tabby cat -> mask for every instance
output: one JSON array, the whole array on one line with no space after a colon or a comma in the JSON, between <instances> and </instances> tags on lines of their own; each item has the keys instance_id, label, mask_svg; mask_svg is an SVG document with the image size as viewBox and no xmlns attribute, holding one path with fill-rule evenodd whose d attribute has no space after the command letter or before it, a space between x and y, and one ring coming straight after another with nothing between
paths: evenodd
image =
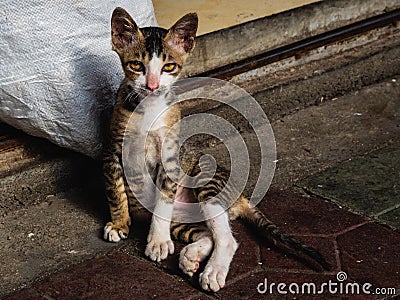
<instances>
[{"instance_id":1,"label":"tabby cat","mask_svg":"<svg viewBox=\"0 0 400 300\"><path fill-rule=\"evenodd\" d=\"M104 171L106 190L112 220L104 227L104 239L113 242L127 238L131 223L130 208L137 206L137 198L143 196L151 199L155 206L149 233L145 253L152 261L161 261L174 252L174 245L170 237L188 244L180 253L179 265L183 272L191 276L198 270L200 262L210 256L209 260L200 276L200 284L203 289L215 292L224 287L230 264L238 245L232 234L229 221L240 218L256 228L264 238L298 257L317 269L329 269L329 265L317 251L304 245L280 231L257 207L251 207L248 199L240 194L232 206L225 210L225 205L234 193L228 189L223 193L219 193L227 183L228 175L224 170L218 168L211 180L202 186L190 188L177 184L171 177L179 178L178 138L179 128L165 134L180 118L179 106L170 106L174 100L170 96L170 87L177 79L186 58L193 49L198 20L196 13L186 14L168 30L156 27L139 28L128 13L123 8L115 8L112 17L112 46L120 58L125 75L118 92L111 120L109 139L104 151ZM129 187L122 166L122 141L127 131L135 138L139 140L147 135L144 150L147 171L150 172L151 183L147 182L140 172L132 173ZM173 211L179 210L177 203L203 203L201 210L206 220L205 222L184 224L170 221ZM181 163L185 172L199 181L203 178L197 176L208 171L207 161L200 165L198 153ZM168 108L164 117L158 119L149 133L144 129L154 117L154 111L159 111ZM146 96L154 97L141 109L135 109ZM161 192L154 192L154 182ZM131 126L127 129L128 119ZM218 200L214 200L218 193Z\"/></svg>"}]
</instances>

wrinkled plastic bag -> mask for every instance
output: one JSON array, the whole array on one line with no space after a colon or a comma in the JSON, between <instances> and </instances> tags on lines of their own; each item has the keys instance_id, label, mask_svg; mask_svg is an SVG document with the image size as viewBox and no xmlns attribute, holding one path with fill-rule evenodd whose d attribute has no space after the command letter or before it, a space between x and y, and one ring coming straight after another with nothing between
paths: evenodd
<instances>
[{"instance_id":1,"label":"wrinkled plastic bag","mask_svg":"<svg viewBox=\"0 0 400 300\"><path fill-rule=\"evenodd\" d=\"M110 21L112 12L117 5L126 8L140 27L157 25L151 0L132 0L128 1L116 0L2 0L0 7L0 120L35 136L44 137L58 145L83 153L92 157L100 157L102 145L103 112L113 104L115 93L123 76L118 55L111 50L111 33Z\"/></svg>"}]
</instances>

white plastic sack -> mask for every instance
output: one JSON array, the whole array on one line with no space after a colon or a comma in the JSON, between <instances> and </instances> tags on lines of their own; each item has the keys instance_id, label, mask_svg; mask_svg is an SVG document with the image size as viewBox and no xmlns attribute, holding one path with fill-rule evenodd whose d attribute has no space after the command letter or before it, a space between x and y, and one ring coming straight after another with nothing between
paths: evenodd
<instances>
[{"instance_id":1,"label":"white plastic sack","mask_svg":"<svg viewBox=\"0 0 400 300\"><path fill-rule=\"evenodd\" d=\"M123 76L118 55L111 50L111 32L110 21L112 12L117 5L125 8L132 16L139 26L156 26L156 21L151 0L29 0L2 0L0 6L0 120L33 135L46 138L58 145L72 149L93 157L98 157L101 152L102 111L113 103L114 94Z\"/></svg>"}]
</instances>

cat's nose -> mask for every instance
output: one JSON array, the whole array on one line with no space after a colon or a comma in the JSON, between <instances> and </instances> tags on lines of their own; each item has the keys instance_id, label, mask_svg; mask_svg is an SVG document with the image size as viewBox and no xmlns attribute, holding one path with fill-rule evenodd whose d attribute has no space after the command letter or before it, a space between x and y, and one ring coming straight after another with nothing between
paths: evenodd
<instances>
[{"instance_id":1,"label":"cat's nose","mask_svg":"<svg viewBox=\"0 0 400 300\"><path fill-rule=\"evenodd\" d=\"M148 73L146 77L146 85L147 89L151 91L152 92L159 88L159 76L155 74L149 73Z\"/></svg>"},{"instance_id":2,"label":"cat's nose","mask_svg":"<svg viewBox=\"0 0 400 300\"><path fill-rule=\"evenodd\" d=\"M152 92L153 92L157 89L159 88L159 84L157 83L148 83L147 85L147 89L151 91Z\"/></svg>"}]
</instances>

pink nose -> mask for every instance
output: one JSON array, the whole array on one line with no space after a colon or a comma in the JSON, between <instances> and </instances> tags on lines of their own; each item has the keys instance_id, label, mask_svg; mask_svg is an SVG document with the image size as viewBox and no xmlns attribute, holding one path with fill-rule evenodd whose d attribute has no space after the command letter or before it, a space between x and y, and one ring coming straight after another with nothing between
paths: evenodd
<instances>
[{"instance_id":1,"label":"pink nose","mask_svg":"<svg viewBox=\"0 0 400 300\"><path fill-rule=\"evenodd\" d=\"M147 77L146 80L147 81L146 85L149 90L153 92L154 91L159 88L159 77L158 75L149 73L146 77Z\"/></svg>"},{"instance_id":2,"label":"pink nose","mask_svg":"<svg viewBox=\"0 0 400 300\"><path fill-rule=\"evenodd\" d=\"M147 88L152 92L153 92L157 89L159 88L159 84L157 83L147 83Z\"/></svg>"}]
</instances>

